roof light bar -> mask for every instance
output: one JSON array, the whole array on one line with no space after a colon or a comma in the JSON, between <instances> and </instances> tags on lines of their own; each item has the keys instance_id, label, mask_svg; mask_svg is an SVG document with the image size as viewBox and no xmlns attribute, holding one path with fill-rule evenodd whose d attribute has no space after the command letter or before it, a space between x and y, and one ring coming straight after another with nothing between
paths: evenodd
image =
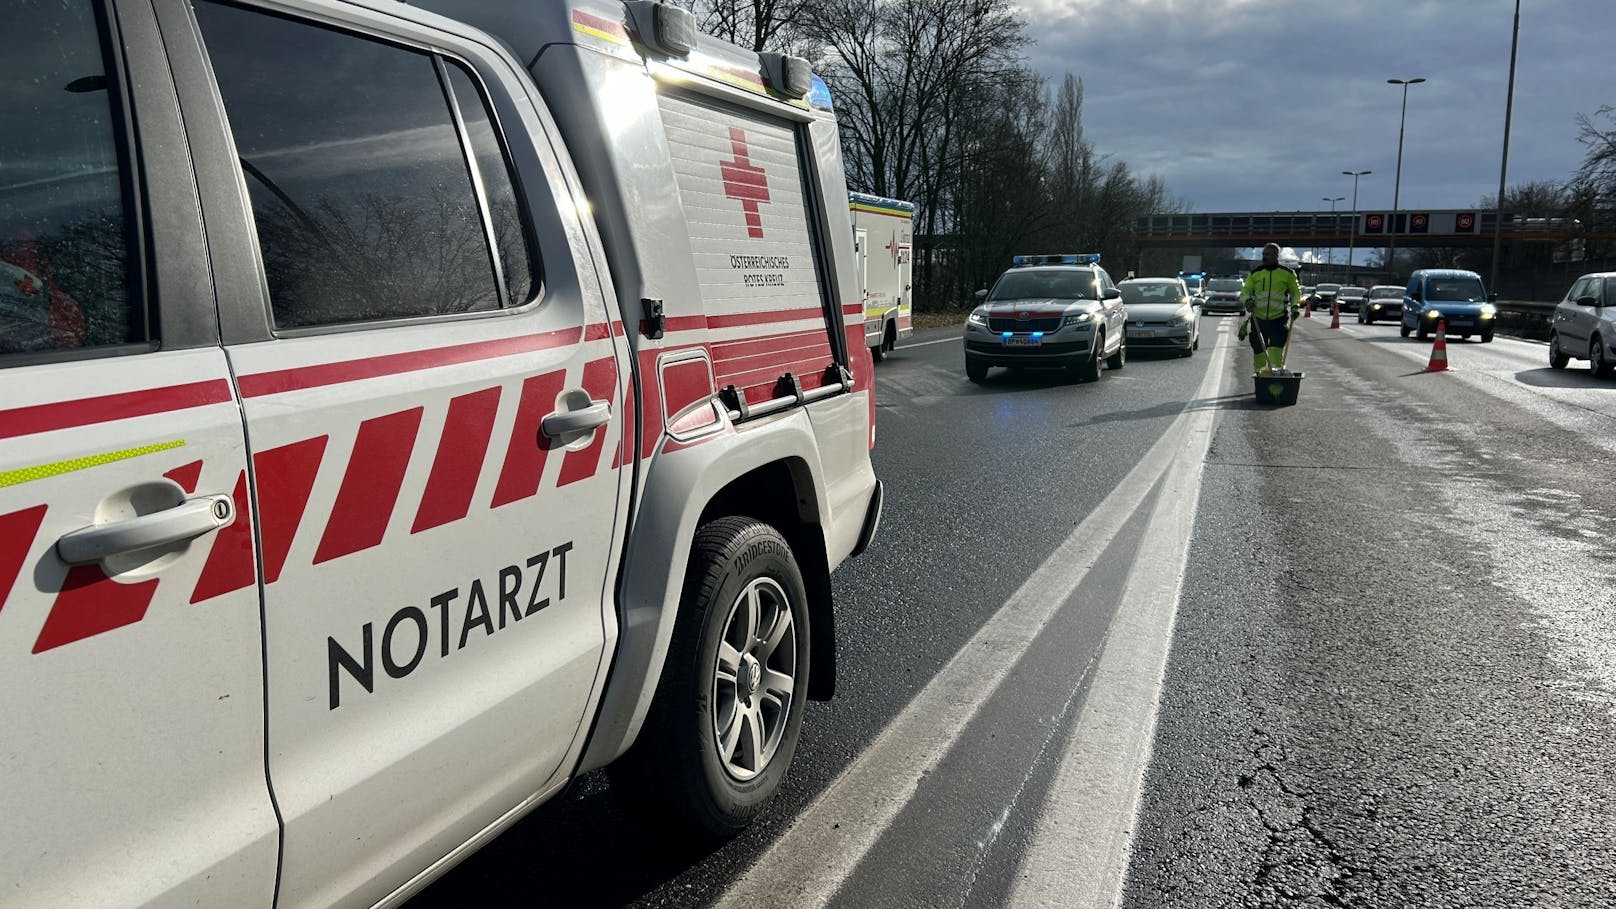
<instances>
[{"instance_id":1,"label":"roof light bar","mask_svg":"<svg viewBox=\"0 0 1616 909\"><path fill-rule=\"evenodd\" d=\"M1012 260L1014 266L1057 265L1096 265L1100 263L1101 257L1099 253L1081 254L1015 255Z\"/></svg>"}]
</instances>

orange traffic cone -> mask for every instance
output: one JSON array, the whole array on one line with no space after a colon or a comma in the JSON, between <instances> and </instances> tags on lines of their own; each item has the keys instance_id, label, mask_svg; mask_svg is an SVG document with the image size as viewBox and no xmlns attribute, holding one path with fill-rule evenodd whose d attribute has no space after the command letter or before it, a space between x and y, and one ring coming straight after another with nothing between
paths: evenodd
<instances>
[{"instance_id":1,"label":"orange traffic cone","mask_svg":"<svg viewBox=\"0 0 1616 909\"><path fill-rule=\"evenodd\" d=\"M1332 322L1329 329L1340 329L1339 303L1333 300L1331 306Z\"/></svg>"},{"instance_id":2,"label":"orange traffic cone","mask_svg":"<svg viewBox=\"0 0 1616 909\"><path fill-rule=\"evenodd\" d=\"M1304 301L1304 318L1311 318L1311 314L1312 308L1311 302Z\"/></svg>"},{"instance_id":3,"label":"orange traffic cone","mask_svg":"<svg viewBox=\"0 0 1616 909\"><path fill-rule=\"evenodd\" d=\"M1439 318L1435 340L1431 356L1425 371L1429 372L1448 371L1447 346L1445 336L1445 319Z\"/></svg>"}]
</instances>

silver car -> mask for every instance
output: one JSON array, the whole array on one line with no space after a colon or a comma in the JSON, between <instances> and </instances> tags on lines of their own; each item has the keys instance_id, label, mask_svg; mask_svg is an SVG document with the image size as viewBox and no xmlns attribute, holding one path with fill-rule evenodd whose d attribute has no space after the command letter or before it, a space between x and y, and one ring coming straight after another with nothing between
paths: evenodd
<instances>
[{"instance_id":1,"label":"silver car","mask_svg":"<svg viewBox=\"0 0 1616 909\"><path fill-rule=\"evenodd\" d=\"M991 290L977 291L981 302L968 318L963 335L966 372L970 382L983 382L992 366L1015 368L1061 368L1082 381L1097 380L1103 368L1121 369L1126 361L1125 315L1120 292L1098 263L1098 255L1015 256L1015 266L1001 275Z\"/></svg>"},{"instance_id":2,"label":"silver car","mask_svg":"<svg viewBox=\"0 0 1616 909\"><path fill-rule=\"evenodd\" d=\"M1578 279L1554 311L1549 344L1549 363L1555 369L1564 369L1571 359L1587 359L1594 374L1605 378L1616 373L1616 272L1585 275Z\"/></svg>"},{"instance_id":3,"label":"silver car","mask_svg":"<svg viewBox=\"0 0 1616 909\"><path fill-rule=\"evenodd\" d=\"M1126 340L1131 348L1169 350L1183 357L1191 356L1199 344L1201 307L1189 293L1183 281L1177 278L1143 278L1124 281L1119 284L1127 318Z\"/></svg>"}]
</instances>

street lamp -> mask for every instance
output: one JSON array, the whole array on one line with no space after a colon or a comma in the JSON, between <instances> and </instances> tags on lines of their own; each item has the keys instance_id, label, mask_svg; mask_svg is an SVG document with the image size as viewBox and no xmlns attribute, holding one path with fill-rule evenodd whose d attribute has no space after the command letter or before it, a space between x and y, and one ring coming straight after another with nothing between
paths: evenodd
<instances>
[{"instance_id":1,"label":"street lamp","mask_svg":"<svg viewBox=\"0 0 1616 909\"><path fill-rule=\"evenodd\" d=\"M1346 197L1321 197L1322 201L1331 202L1331 212L1332 216L1331 227L1332 232L1336 229L1335 214L1335 206L1339 201L1343 201ZM1333 267L1333 245L1328 248L1329 264Z\"/></svg>"},{"instance_id":2,"label":"street lamp","mask_svg":"<svg viewBox=\"0 0 1616 909\"><path fill-rule=\"evenodd\" d=\"M1507 170L1510 130L1515 80L1520 18L1520 0L1516 0L1514 15L1510 64L1500 174L1499 189L1495 204L1493 253L1489 289L1496 292L1499 278L1502 232L1502 218Z\"/></svg>"},{"instance_id":3,"label":"street lamp","mask_svg":"<svg viewBox=\"0 0 1616 909\"><path fill-rule=\"evenodd\" d=\"M1355 236L1357 213L1358 182L1360 177L1372 173L1370 169L1360 171L1343 171L1342 174L1353 177L1354 181L1354 188L1352 198L1352 217L1349 235L1349 257L1347 265L1345 283L1350 283L1353 264L1355 245Z\"/></svg>"},{"instance_id":4,"label":"street lamp","mask_svg":"<svg viewBox=\"0 0 1616 909\"><path fill-rule=\"evenodd\" d=\"M1404 138L1404 127L1406 123L1406 114L1408 86L1422 83L1427 80L1423 77L1418 77L1411 79L1387 79L1388 84L1401 85L1403 90L1396 172L1394 183L1394 208L1390 225L1388 229L1389 243L1388 266L1396 277L1395 263L1396 239L1400 201L1400 177Z\"/></svg>"}]
</instances>

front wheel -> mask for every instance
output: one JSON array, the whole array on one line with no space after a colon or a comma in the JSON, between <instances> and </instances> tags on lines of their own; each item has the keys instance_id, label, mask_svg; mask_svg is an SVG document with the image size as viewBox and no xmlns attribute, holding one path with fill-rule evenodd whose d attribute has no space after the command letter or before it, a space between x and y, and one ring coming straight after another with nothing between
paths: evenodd
<instances>
[{"instance_id":1,"label":"front wheel","mask_svg":"<svg viewBox=\"0 0 1616 909\"><path fill-rule=\"evenodd\" d=\"M1563 370L1568 366L1570 357L1561 350L1557 333L1551 333L1549 344L1549 365L1556 370Z\"/></svg>"},{"instance_id":2,"label":"front wheel","mask_svg":"<svg viewBox=\"0 0 1616 909\"><path fill-rule=\"evenodd\" d=\"M1121 369L1125 366L1127 357L1127 346L1126 341L1124 338L1120 343L1115 353L1106 358L1106 369L1117 370Z\"/></svg>"},{"instance_id":3,"label":"front wheel","mask_svg":"<svg viewBox=\"0 0 1616 909\"><path fill-rule=\"evenodd\" d=\"M1406 323L1402 323L1399 328L1401 337L1406 339L1406 338L1410 337L1411 331L1410 327Z\"/></svg>"},{"instance_id":4,"label":"front wheel","mask_svg":"<svg viewBox=\"0 0 1616 909\"><path fill-rule=\"evenodd\" d=\"M1420 341L1424 341L1429 339L1429 331L1425 324L1422 322L1417 331L1417 336Z\"/></svg>"},{"instance_id":5,"label":"front wheel","mask_svg":"<svg viewBox=\"0 0 1616 909\"><path fill-rule=\"evenodd\" d=\"M1604 341L1596 334L1591 340L1589 352L1590 368L1593 375L1606 379L1616 373L1616 365L1606 356Z\"/></svg>"},{"instance_id":6,"label":"front wheel","mask_svg":"<svg viewBox=\"0 0 1616 909\"><path fill-rule=\"evenodd\" d=\"M1104 336L1102 332L1096 336L1092 350L1080 360L1073 364L1069 368L1075 378L1080 381L1088 382L1097 381L1100 377L1104 340Z\"/></svg>"},{"instance_id":7,"label":"front wheel","mask_svg":"<svg viewBox=\"0 0 1616 909\"><path fill-rule=\"evenodd\" d=\"M789 543L775 528L750 518L725 516L698 529L662 679L643 730L631 753L613 767L613 780L623 782L637 802L682 829L709 838L731 837L749 824L778 790L797 747L808 684L810 634L806 587Z\"/></svg>"},{"instance_id":8,"label":"front wheel","mask_svg":"<svg viewBox=\"0 0 1616 909\"><path fill-rule=\"evenodd\" d=\"M979 384L985 381L990 367L986 364L974 359L966 358L966 374L969 381L973 383Z\"/></svg>"}]
</instances>

